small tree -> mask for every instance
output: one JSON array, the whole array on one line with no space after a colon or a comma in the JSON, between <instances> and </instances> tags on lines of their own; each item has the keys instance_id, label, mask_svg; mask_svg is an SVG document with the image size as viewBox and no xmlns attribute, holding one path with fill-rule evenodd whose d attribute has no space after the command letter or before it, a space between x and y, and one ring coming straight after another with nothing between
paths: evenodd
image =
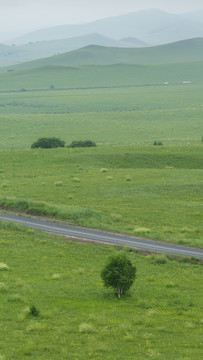
<instances>
[{"instance_id":1,"label":"small tree","mask_svg":"<svg viewBox=\"0 0 203 360\"><path fill-rule=\"evenodd\" d=\"M123 295L132 285L135 279L136 275L136 268L127 257L125 254L121 253L109 257L104 268L101 272L101 276L104 282L104 284L107 288L110 287L114 289L117 293L119 300L122 293Z\"/></svg>"},{"instance_id":2,"label":"small tree","mask_svg":"<svg viewBox=\"0 0 203 360\"><path fill-rule=\"evenodd\" d=\"M41 138L39 139L31 145L31 149L38 148L45 148L43 149L52 148L65 147L65 141L60 140L59 138L54 138L55 137L51 138Z\"/></svg>"}]
</instances>

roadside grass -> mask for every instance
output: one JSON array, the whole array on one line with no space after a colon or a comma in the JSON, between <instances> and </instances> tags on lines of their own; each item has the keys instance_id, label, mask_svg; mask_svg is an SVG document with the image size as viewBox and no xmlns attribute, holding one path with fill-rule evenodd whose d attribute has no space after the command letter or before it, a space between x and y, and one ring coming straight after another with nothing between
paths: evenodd
<instances>
[{"instance_id":1,"label":"roadside grass","mask_svg":"<svg viewBox=\"0 0 203 360\"><path fill-rule=\"evenodd\" d=\"M59 237L27 229L18 225L0 223L1 227L0 246L0 261L8 265L9 271L0 271L0 294L0 309L1 323L0 354L3 359L63 359L75 360L94 359L130 360L134 358L145 359L200 359L202 352L201 336L202 326L202 269L202 264L196 264L172 261L160 255L146 256L128 251L128 255L137 268L137 278L130 292L119 301L113 292L105 288L101 280L100 273L108 256L119 250L109 246L100 246L78 243Z\"/></svg>"},{"instance_id":2,"label":"roadside grass","mask_svg":"<svg viewBox=\"0 0 203 360\"><path fill-rule=\"evenodd\" d=\"M0 165L1 171L0 186L0 205L2 209L11 209L16 211L62 219L74 224L106 230L130 234L136 236L195 247L203 247L202 209L202 173L203 169L202 156L203 149L202 144L198 145L178 147L170 146L156 147L152 146L126 147L105 147L90 149L66 149L5 152L0 152ZM62 186L55 186L56 182L60 182ZM2 186L6 181L7 187Z\"/></svg>"}]
</instances>

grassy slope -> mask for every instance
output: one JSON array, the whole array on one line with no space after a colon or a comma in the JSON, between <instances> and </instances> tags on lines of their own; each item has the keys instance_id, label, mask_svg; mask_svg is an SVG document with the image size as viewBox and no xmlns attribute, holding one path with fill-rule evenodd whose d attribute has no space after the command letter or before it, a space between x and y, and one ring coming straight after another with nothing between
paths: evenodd
<instances>
[{"instance_id":1,"label":"grassy slope","mask_svg":"<svg viewBox=\"0 0 203 360\"><path fill-rule=\"evenodd\" d=\"M179 263L167 260L163 257L145 257L132 253L128 254L137 267L137 279L128 296L124 299L118 300L111 291L104 288L100 276L100 272L108 256L116 251L109 247L87 245L70 242L64 242L58 238L32 231L21 230L15 226L13 230L1 225L0 251L0 261L8 265L9 270L0 270L0 308L1 322L0 355L2 359L10 359L23 360L28 358L32 360L66 359L73 360L109 359L110 360L155 359L159 358L167 360L186 359L195 360L201 358L202 300L200 296L202 290L202 266L193 264ZM40 316L36 318L27 316L27 308L34 304L40 311ZM162 260L163 264L158 264Z\"/></svg>"},{"instance_id":2,"label":"grassy slope","mask_svg":"<svg viewBox=\"0 0 203 360\"><path fill-rule=\"evenodd\" d=\"M203 83L203 74L202 70L203 66L203 62L194 62L190 63L187 63L149 66L129 65L95 66L72 67L66 66L55 66L51 65L39 68L27 70L15 71L0 74L0 91L18 90L25 89L50 89L51 84L56 88L76 88L80 87L84 88L91 87L99 87L128 86L156 84L162 84L167 81L171 84L179 84L183 81L189 81L197 83Z\"/></svg>"},{"instance_id":3,"label":"grassy slope","mask_svg":"<svg viewBox=\"0 0 203 360\"><path fill-rule=\"evenodd\" d=\"M32 199L58 205L59 209L55 211L56 217L62 217L84 226L107 229L175 243L202 247L203 234L202 223L202 156L203 146L171 147L109 147L90 149L70 149L5 152L0 152L1 184L0 196ZM43 209L47 208L46 204L37 203L34 207ZM97 211L81 211L80 208L87 208ZM69 207L67 209L59 208L64 205Z\"/></svg>"},{"instance_id":4,"label":"grassy slope","mask_svg":"<svg viewBox=\"0 0 203 360\"><path fill-rule=\"evenodd\" d=\"M161 64L178 63L198 61L203 61L203 38L198 39L192 39L170 44L146 48L115 48L98 46L92 45L76 50L49 58L29 62L9 67L13 69L23 69L36 68L47 65L66 66L93 65L105 65L121 63L124 64L137 64L141 65L148 64Z\"/></svg>"}]
</instances>

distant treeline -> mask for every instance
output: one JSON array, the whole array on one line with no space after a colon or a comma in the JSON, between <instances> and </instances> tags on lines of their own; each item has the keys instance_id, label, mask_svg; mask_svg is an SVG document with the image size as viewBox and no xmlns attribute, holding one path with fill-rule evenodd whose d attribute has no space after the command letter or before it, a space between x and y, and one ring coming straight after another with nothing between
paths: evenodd
<instances>
[{"instance_id":1,"label":"distant treeline","mask_svg":"<svg viewBox=\"0 0 203 360\"><path fill-rule=\"evenodd\" d=\"M53 137L51 138L45 138L45 137L39 139L31 145L31 149L42 148L44 149L53 148L65 147L65 141L62 140L58 138ZM90 140L74 140L76 141L72 141L71 144L67 145L68 148L83 147L95 147L96 145L96 143Z\"/></svg>"}]
</instances>

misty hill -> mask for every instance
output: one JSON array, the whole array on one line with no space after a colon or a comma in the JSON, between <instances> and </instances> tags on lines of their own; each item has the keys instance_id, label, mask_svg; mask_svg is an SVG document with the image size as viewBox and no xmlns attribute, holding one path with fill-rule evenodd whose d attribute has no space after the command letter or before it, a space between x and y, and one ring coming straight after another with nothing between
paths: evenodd
<instances>
[{"instance_id":1,"label":"misty hill","mask_svg":"<svg viewBox=\"0 0 203 360\"><path fill-rule=\"evenodd\" d=\"M82 36L73 38L48 41L43 41L31 42L27 44L18 46L10 46L0 45L0 66L11 65L33 60L52 56L61 53L63 53L90 45L96 45L112 47L136 47L147 46L147 44L138 39L134 38L128 38L117 41L101 35L97 34L89 34Z\"/></svg>"},{"instance_id":2,"label":"misty hill","mask_svg":"<svg viewBox=\"0 0 203 360\"><path fill-rule=\"evenodd\" d=\"M145 42L143 42L143 41L136 38L130 37L126 38L124 38L119 41L119 43L123 45L123 46L120 47L124 47L125 44L126 46L127 47L145 47L150 46Z\"/></svg>"},{"instance_id":3,"label":"misty hill","mask_svg":"<svg viewBox=\"0 0 203 360\"><path fill-rule=\"evenodd\" d=\"M194 39L186 40L170 44L145 48L119 48L96 46L91 45L71 52L48 58L25 63L11 67L10 69L22 69L35 68L48 65L63 66L97 65L124 64L137 64L141 65L152 64L158 64L177 63L199 61L203 60L203 38ZM1 71L7 71L3 67Z\"/></svg>"},{"instance_id":4,"label":"misty hill","mask_svg":"<svg viewBox=\"0 0 203 360\"><path fill-rule=\"evenodd\" d=\"M0 44L0 63L1 61L1 60L8 57L13 55L16 51L15 47L11 46L3 45L5 44Z\"/></svg>"},{"instance_id":5,"label":"misty hill","mask_svg":"<svg viewBox=\"0 0 203 360\"><path fill-rule=\"evenodd\" d=\"M193 21L197 23L203 24L201 23L203 23L203 9L200 9L200 10L184 14L184 17Z\"/></svg>"},{"instance_id":6,"label":"misty hill","mask_svg":"<svg viewBox=\"0 0 203 360\"><path fill-rule=\"evenodd\" d=\"M152 9L150 10L140 11L118 16L100 20L85 24L67 25L60 26L39 30L11 41L18 45L31 42L52 40L68 38L85 35L93 33L97 33L117 40L119 39L133 37L137 38L149 44L154 45L163 44L191 38L198 37L203 37L203 18L194 13L188 14L170 14L158 9Z\"/></svg>"}]
</instances>

